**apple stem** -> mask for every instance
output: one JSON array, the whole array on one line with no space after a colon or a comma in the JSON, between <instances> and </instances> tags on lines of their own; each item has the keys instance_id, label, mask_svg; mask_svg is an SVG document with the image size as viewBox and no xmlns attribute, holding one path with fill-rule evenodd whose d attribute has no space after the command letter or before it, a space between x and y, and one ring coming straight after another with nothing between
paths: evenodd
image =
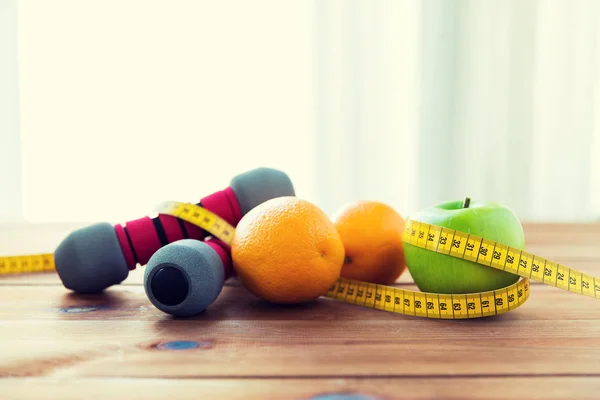
<instances>
[{"instance_id":1,"label":"apple stem","mask_svg":"<svg viewBox=\"0 0 600 400\"><path fill-rule=\"evenodd\" d=\"M468 197L466 197L463 204L463 208L469 208L470 203L471 199Z\"/></svg>"}]
</instances>

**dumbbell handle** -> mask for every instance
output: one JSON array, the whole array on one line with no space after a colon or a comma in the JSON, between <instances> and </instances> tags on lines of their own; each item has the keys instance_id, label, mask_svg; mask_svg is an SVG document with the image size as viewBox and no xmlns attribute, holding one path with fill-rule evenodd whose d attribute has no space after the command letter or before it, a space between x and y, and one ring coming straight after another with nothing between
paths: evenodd
<instances>
[{"instance_id":1,"label":"dumbbell handle","mask_svg":"<svg viewBox=\"0 0 600 400\"><path fill-rule=\"evenodd\" d=\"M227 280L236 274L233 268L230 250L226 243L213 237L206 240L205 243L209 245L217 254L221 260L223 265L224 273L224 280Z\"/></svg>"},{"instance_id":2,"label":"dumbbell handle","mask_svg":"<svg viewBox=\"0 0 600 400\"><path fill-rule=\"evenodd\" d=\"M197 226L169 215L161 214L153 218L147 216L121 224L115 225L115 231L129 270L135 269L137 265L145 265L153 254L162 247L175 241L188 238L202 240L207 236L207 232ZM238 201L233 190L229 187L223 190L210 195L203 199L197 204L218 215L234 226L241 220L242 214ZM215 244L218 248L227 247L224 243Z\"/></svg>"}]
</instances>

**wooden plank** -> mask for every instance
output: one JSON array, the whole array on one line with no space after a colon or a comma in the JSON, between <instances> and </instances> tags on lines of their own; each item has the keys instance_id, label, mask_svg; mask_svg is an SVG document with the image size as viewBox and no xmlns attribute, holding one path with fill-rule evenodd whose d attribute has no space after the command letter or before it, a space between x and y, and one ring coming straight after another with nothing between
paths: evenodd
<instances>
[{"instance_id":1,"label":"wooden plank","mask_svg":"<svg viewBox=\"0 0 600 400\"><path fill-rule=\"evenodd\" d=\"M540 222L522 221L522 225L526 235L530 235L548 233L552 233L556 235L571 234L578 234L585 233L594 235L595 234L600 235L600 221L580 222L562 223L564 222Z\"/></svg>"},{"instance_id":2,"label":"wooden plank","mask_svg":"<svg viewBox=\"0 0 600 400\"><path fill-rule=\"evenodd\" d=\"M436 375L471 374L499 374L600 373L600 323L600 301L541 286L533 293L529 302L517 310L494 318L450 321L428 320L359 307L327 299L312 304L294 307L274 306L256 299L240 286L227 287L218 302L203 315L190 319L173 319L150 306L139 287L124 288L103 296L68 296L52 287L4 288L0 297L4 303L0 325L0 337L11 339L0 342L0 375L37 375L60 374L84 376L189 377L224 376L328 376L343 373L352 376L399 374ZM199 341L204 347L183 352L160 350L160 344L181 340Z\"/></svg>"},{"instance_id":3,"label":"wooden plank","mask_svg":"<svg viewBox=\"0 0 600 400\"><path fill-rule=\"evenodd\" d=\"M76 294L58 286L5 286L0 292L0 321L20 321L55 320L59 321L88 320L169 321L171 317L157 309L149 302L142 286L136 285L125 286L121 285L99 294ZM223 290L218 299L201 315L192 319L199 321L250 320L298 320L380 320L395 321L407 319L421 321L421 318L411 317L349 304L323 297L312 303L293 306L278 306L260 300L253 296L237 281L231 281ZM484 320L490 323L507 320L552 320L561 321L600 320L600 300L568 292L560 289L540 284L531 287L530 298L524 305L506 315ZM418 290L414 285L400 285L404 288Z\"/></svg>"},{"instance_id":4,"label":"wooden plank","mask_svg":"<svg viewBox=\"0 0 600 400\"><path fill-rule=\"evenodd\" d=\"M177 354L173 351L159 351L154 354L153 349L128 346L96 358L76 363L65 362L60 369L54 369L49 375L62 376L194 378L241 377L255 378L262 377L328 377L429 376L433 375L451 377L457 374L467 376L519 374L525 376L561 374L578 375L592 374L600 375L600 348L598 339L565 338L568 346L559 340L536 341L512 339L468 340L424 340L412 339L405 342L400 334L389 335L389 341L370 343L361 337L349 341L335 331L330 334L337 341L327 340L319 344L312 340L289 336L289 340L279 340L274 343L256 340L245 340L239 336L233 341L216 342L214 333L207 339L198 335L189 337L208 344L209 348ZM289 335L292 331L305 329L309 333L321 331L305 324L283 324L282 328L270 326L260 331L266 335ZM344 329L359 329L356 325L342 324ZM246 329L256 329L251 325Z\"/></svg>"},{"instance_id":5,"label":"wooden plank","mask_svg":"<svg viewBox=\"0 0 600 400\"><path fill-rule=\"evenodd\" d=\"M4 398L19 400L30 400L78 399L99 400L120 398L132 400L144 399L151 400L175 399L190 400L204 399L219 400L267 400L271 399L282 400L342 400L333 396L337 394L355 395L354 400L379 400L395 398L408 398L417 400L442 399L483 399L494 400L517 399L577 400L599 399L600 379L596 377L541 377L537 378L505 377L490 378L484 377L473 378L455 377L451 379L435 377L422 379L417 378L385 379L233 379L203 380L175 379L164 380L150 379L57 379L41 378L19 379L3 379L0 384Z\"/></svg>"}]
</instances>

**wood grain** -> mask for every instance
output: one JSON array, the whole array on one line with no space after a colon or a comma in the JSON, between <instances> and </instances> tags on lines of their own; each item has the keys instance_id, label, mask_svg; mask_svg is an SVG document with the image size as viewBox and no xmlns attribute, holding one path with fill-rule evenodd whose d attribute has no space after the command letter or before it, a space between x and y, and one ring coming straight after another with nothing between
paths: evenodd
<instances>
[{"instance_id":1,"label":"wood grain","mask_svg":"<svg viewBox=\"0 0 600 400\"><path fill-rule=\"evenodd\" d=\"M146 298L142 285L143 268L138 268L123 283L97 295L75 295L64 288L55 273L0 277L0 398L80 398L83 392L86 398L258 398L296 399L337 392L362 393L383 398L505 399L510 398L600 398L600 301L539 284L532 284L530 300L519 309L500 316L476 320L446 321L421 319L351 305L325 298L300 306L275 306L254 298L235 279L228 282L218 300L202 315L187 319L175 319L155 309ZM593 275L600 276L600 224L526 224L528 250ZM196 341L199 347L187 350L169 350L165 344L179 341ZM409 274L405 274L396 285L415 289Z\"/></svg>"},{"instance_id":2,"label":"wood grain","mask_svg":"<svg viewBox=\"0 0 600 400\"><path fill-rule=\"evenodd\" d=\"M333 400L333 394L363 395L360 399L355 396L354 400L414 399L465 400L476 399L499 400L511 399L578 400L597 400L600 389L600 379L593 377L554 377L512 377L489 378L485 377L474 378L454 377L448 379L435 377L429 378L335 379L215 379L208 380L172 379L93 379L88 378L78 379L41 378L9 379L0 382L5 399L60 400L103 400L107 399L152 400L174 399L191 400L205 399L218 400Z\"/></svg>"}]
</instances>

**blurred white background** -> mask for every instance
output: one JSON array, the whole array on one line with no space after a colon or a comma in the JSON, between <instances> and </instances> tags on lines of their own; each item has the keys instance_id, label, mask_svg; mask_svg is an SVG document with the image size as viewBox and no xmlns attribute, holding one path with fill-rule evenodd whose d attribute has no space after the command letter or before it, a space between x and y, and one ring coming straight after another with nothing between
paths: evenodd
<instances>
[{"instance_id":1,"label":"blurred white background","mask_svg":"<svg viewBox=\"0 0 600 400\"><path fill-rule=\"evenodd\" d=\"M232 176L260 165L284 170L292 178L298 195L315 202L330 214L348 200L373 199L387 202L404 215L439 202L466 197L502 202L513 209L523 221L588 221L600 218L600 1L359 1L345 0L284 1L268 0L239 1L57 0L0 0L0 221L15 223L106 221L117 222L140 217L162 200L195 200L227 186Z\"/></svg>"}]
</instances>

